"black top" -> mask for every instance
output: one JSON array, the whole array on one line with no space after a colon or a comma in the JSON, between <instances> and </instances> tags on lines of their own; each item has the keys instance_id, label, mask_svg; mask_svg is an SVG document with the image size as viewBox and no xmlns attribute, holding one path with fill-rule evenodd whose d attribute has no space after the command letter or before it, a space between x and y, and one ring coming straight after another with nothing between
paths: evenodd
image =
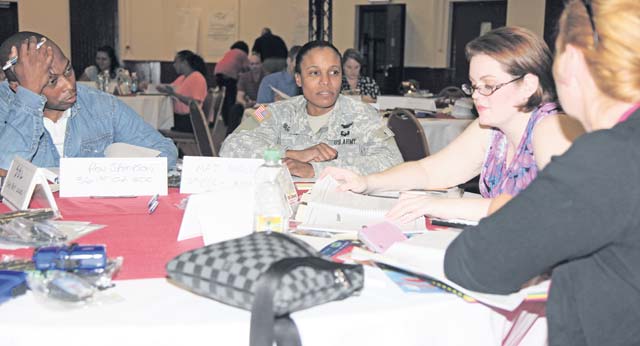
<instances>
[{"instance_id":1,"label":"black top","mask_svg":"<svg viewBox=\"0 0 640 346\"><path fill-rule=\"evenodd\" d=\"M502 294L516 291L528 280L537 275L552 270L552 279L547 308L549 345L640 345L640 109L626 121L609 130L602 130L581 136L564 155L554 158L530 185L509 203L492 216L482 220L477 227L467 228L447 249L445 260L445 271L448 278L471 290Z\"/></svg>"},{"instance_id":2,"label":"black top","mask_svg":"<svg viewBox=\"0 0 640 346\"><path fill-rule=\"evenodd\" d=\"M267 33L257 38L254 42L253 46L252 51L260 54L262 62L269 58L279 58L286 59L288 54L287 46L280 36Z\"/></svg>"}]
</instances>

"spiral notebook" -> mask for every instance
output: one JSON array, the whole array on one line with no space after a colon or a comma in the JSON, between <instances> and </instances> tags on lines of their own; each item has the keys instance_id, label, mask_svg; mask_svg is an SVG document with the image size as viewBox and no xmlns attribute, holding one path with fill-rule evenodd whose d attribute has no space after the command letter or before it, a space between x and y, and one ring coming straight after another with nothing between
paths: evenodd
<instances>
[{"instance_id":1,"label":"spiral notebook","mask_svg":"<svg viewBox=\"0 0 640 346\"><path fill-rule=\"evenodd\" d=\"M386 213L390 210L398 199L371 196L359 194L347 191L338 191L338 184L333 177L328 176L316 182L311 192L311 196L306 206L299 207L296 219L302 222L297 228L303 230L310 230L340 233L350 232L357 233L362 227L384 221ZM398 226L405 232L415 232L426 231L424 218L420 217L413 222Z\"/></svg>"}]
</instances>

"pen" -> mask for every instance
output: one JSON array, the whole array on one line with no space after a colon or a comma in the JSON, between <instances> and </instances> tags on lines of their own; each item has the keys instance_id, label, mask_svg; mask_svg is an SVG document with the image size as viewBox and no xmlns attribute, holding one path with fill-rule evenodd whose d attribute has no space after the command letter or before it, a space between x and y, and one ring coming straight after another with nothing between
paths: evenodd
<instances>
[{"instance_id":1,"label":"pen","mask_svg":"<svg viewBox=\"0 0 640 346\"><path fill-rule=\"evenodd\" d=\"M4 66L2 67L3 71L7 70L17 63L18 59L18 56L16 55L8 60ZM42 38L42 40L36 44L36 49L38 49L46 42L46 38Z\"/></svg>"},{"instance_id":2,"label":"pen","mask_svg":"<svg viewBox=\"0 0 640 346\"><path fill-rule=\"evenodd\" d=\"M152 196L148 203L148 208L149 214L151 214L155 211L159 204L158 199L159 195L157 194L156 194Z\"/></svg>"}]
</instances>

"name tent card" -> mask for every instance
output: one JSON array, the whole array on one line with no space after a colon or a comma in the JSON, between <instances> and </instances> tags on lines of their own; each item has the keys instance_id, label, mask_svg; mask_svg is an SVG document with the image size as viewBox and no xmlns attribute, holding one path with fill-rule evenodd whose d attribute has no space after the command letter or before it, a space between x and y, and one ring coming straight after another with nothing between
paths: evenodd
<instances>
[{"instance_id":1,"label":"name tent card","mask_svg":"<svg viewBox=\"0 0 640 346\"><path fill-rule=\"evenodd\" d=\"M227 240L250 234L253 229L253 204L254 190L252 186L245 186L236 188L219 188L213 192L190 195L178 236L179 241L202 235L205 245Z\"/></svg>"},{"instance_id":2,"label":"name tent card","mask_svg":"<svg viewBox=\"0 0 640 346\"><path fill-rule=\"evenodd\" d=\"M199 193L215 191L221 188L253 186L257 169L264 161L260 159L224 158L185 156L183 160L183 165L181 178L180 193L187 194Z\"/></svg>"},{"instance_id":3,"label":"name tent card","mask_svg":"<svg viewBox=\"0 0 640 346\"><path fill-rule=\"evenodd\" d=\"M57 212L58 210L56 203L42 168L39 168L23 158L16 157L12 162L2 189L0 193L3 197L3 203L7 205L13 210L24 210L28 208L35 191L46 200L50 208Z\"/></svg>"},{"instance_id":4,"label":"name tent card","mask_svg":"<svg viewBox=\"0 0 640 346\"><path fill-rule=\"evenodd\" d=\"M153 158L61 158L60 163L60 197L78 197L97 196L101 197L120 196L131 196L168 195L167 168L167 159L163 156Z\"/></svg>"}]
</instances>

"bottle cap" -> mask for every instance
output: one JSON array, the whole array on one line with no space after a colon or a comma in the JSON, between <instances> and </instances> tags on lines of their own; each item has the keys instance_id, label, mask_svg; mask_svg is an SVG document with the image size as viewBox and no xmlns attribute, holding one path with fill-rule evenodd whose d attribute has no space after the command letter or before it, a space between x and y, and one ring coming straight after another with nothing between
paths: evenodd
<instances>
[{"instance_id":1,"label":"bottle cap","mask_svg":"<svg viewBox=\"0 0 640 346\"><path fill-rule=\"evenodd\" d=\"M264 160L267 161L276 161L280 160L280 151L276 149L266 149L264 153Z\"/></svg>"}]
</instances>

